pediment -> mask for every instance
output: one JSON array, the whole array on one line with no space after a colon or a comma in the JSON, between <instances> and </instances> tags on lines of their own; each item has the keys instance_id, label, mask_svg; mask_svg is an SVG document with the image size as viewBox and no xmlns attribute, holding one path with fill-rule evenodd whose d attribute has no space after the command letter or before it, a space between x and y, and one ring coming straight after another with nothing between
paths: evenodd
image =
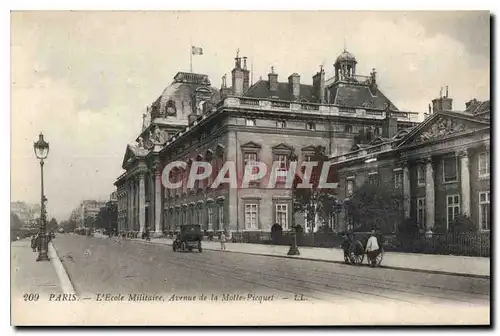
<instances>
[{"instance_id":1,"label":"pediment","mask_svg":"<svg viewBox=\"0 0 500 336\"><path fill-rule=\"evenodd\" d=\"M300 150L303 152L314 152L316 149L316 147L312 145L311 145L304 147Z\"/></svg>"},{"instance_id":2,"label":"pediment","mask_svg":"<svg viewBox=\"0 0 500 336\"><path fill-rule=\"evenodd\" d=\"M139 158L144 158L148 151L146 149L134 146L129 144L126 149L122 163L122 168L125 169L129 164L133 162Z\"/></svg>"},{"instance_id":3,"label":"pediment","mask_svg":"<svg viewBox=\"0 0 500 336\"><path fill-rule=\"evenodd\" d=\"M274 151L289 151L293 150L293 148L283 143L280 143L280 144L273 146L272 149Z\"/></svg>"},{"instance_id":4,"label":"pediment","mask_svg":"<svg viewBox=\"0 0 500 336\"><path fill-rule=\"evenodd\" d=\"M126 166L135 160L136 156L130 145L127 145L127 146L122 163L122 168L126 169L125 168Z\"/></svg>"},{"instance_id":5,"label":"pediment","mask_svg":"<svg viewBox=\"0 0 500 336\"><path fill-rule=\"evenodd\" d=\"M472 116L462 115L462 113L445 111L447 112L439 112L430 117L403 137L398 147L417 144L446 138L450 136L490 126L487 122L481 121L473 118Z\"/></svg>"},{"instance_id":6,"label":"pediment","mask_svg":"<svg viewBox=\"0 0 500 336\"><path fill-rule=\"evenodd\" d=\"M241 148L246 149L261 149L261 145L258 144L252 141L246 143L242 145L241 144Z\"/></svg>"}]
</instances>

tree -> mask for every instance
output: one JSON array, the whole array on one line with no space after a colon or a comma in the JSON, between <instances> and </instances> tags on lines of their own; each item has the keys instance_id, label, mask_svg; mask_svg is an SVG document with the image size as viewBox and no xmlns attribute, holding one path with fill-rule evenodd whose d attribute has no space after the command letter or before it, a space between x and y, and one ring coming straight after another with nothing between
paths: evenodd
<instances>
[{"instance_id":1,"label":"tree","mask_svg":"<svg viewBox=\"0 0 500 336\"><path fill-rule=\"evenodd\" d=\"M95 219L95 228L103 229L108 230L117 230L117 204L114 202L108 201L105 206L101 208Z\"/></svg>"},{"instance_id":2,"label":"tree","mask_svg":"<svg viewBox=\"0 0 500 336\"><path fill-rule=\"evenodd\" d=\"M18 215L12 212L11 211L10 215L11 231L16 230L20 230L23 225L24 225L23 221L21 221Z\"/></svg>"},{"instance_id":3,"label":"tree","mask_svg":"<svg viewBox=\"0 0 500 336\"><path fill-rule=\"evenodd\" d=\"M87 228L94 228L95 224L95 218L91 216L88 216L84 218L84 227Z\"/></svg>"},{"instance_id":4,"label":"tree","mask_svg":"<svg viewBox=\"0 0 500 336\"><path fill-rule=\"evenodd\" d=\"M302 167L300 175L295 175L293 186L294 192L294 201L293 208L294 212L303 213L306 217L306 224L312 233L315 228L317 215L323 222L327 222L338 209L337 205L337 200L333 197L332 190L326 189L320 184L321 176L325 162L328 162L328 157L325 153L325 148L321 146L315 146L313 154L309 157L309 161L317 163L311 171L309 181L311 188L297 188L298 184L302 183L306 179L306 168ZM335 172L329 170L324 182L331 182L336 181L336 176Z\"/></svg>"},{"instance_id":5,"label":"tree","mask_svg":"<svg viewBox=\"0 0 500 336\"><path fill-rule=\"evenodd\" d=\"M470 233L477 232L478 230L478 226L473 223L468 216L461 214L462 215L457 215L452 222L449 228L449 232L454 233Z\"/></svg>"},{"instance_id":6,"label":"tree","mask_svg":"<svg viewBox=\"0 0 500 336\"><path fill-rule=\"evenodd\" d=\"M56 219L54 218L52 218L47 224L46 228L46 232L50 232L56 230L58 228L58 224Z\"/></svg>"},{"instance_id":7,"label":"tree","mask_svg":"<svg viewBox=\"0 0 500 336\"><path fill-rule=\"evenodd\" d=\"M355 231L368 231L375 228L384 232L394 232L394 224L400 222L403 216L402 207L404 198L401 193L391 188L367 183L363 183L358 189L354 191L353 196L348 200L344 202L346 213L353 226Z\"/></svg>"},{"instance_id":8,"label":"tree","mask_svg":"<svg viewBox=\"0 0 500 336\"><path fill-rule=\"evenodd\" d=\"M278 242L282 235L282 232L283 230L281 225L277 223L276 223L271 226L271 237L274 244L275 244Z\"/></svg>"}]
</instances>

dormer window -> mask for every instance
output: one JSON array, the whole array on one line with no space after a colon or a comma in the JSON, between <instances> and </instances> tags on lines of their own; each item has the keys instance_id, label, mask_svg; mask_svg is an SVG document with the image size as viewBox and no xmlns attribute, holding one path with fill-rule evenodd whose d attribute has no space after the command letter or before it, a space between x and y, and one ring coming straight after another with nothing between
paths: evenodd
<instances>
[{"instance_id":1,"label":"dormer window","mask_svg":"<svg viewBox=\"0 0 500 336\"><path fill-rule=\"evenodd\" d=\"M316 124L313 122L310 122L306 123L306 129L308 130L315 131L316 129Z\"/></svg>"}]
</instances>

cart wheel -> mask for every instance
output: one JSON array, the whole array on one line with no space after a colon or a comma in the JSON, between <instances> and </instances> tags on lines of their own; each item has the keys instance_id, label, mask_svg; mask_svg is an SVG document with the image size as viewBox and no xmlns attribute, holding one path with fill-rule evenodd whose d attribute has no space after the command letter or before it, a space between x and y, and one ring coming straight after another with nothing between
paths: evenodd
<instances>
[{"instance_id":1,"label":"cart wheel","mask_svg":"<svg viewBox=\"0 0 500 336\"><path fill-rule=\"evenodd\" d=\"M186 244L187 243L183 242L181 244L181 252L185 252L186 250Z\"/></svg>"},{"instance_id":2,"label":"cart wheel","mask_svg":"<svg viewBox=\"0 0 500 336\"><path fill-rule=\"evenodd\" d=\"M353 252L350 254L350 258L351 260L353 265L361 264L362 263L364 258L364 254L357 254Z\"/></svg>"},{"instance_id":3,"label":"cart wheel","mask_svg":"<svg viewBox=\"0 0 500 336\"><path fill-rule=\"evenodd\" d=\"M202 247L201 240L198 244L198 250L200 254L202 251Z\"/></svg>"},{"instance_id":4,"label":"cart wheel","mask_svg":"<svg viewBox=\"0 0 500 336\"><path fill-rule=\"evenodd\" d=\"M363 247L362 243L360 241L356 241L355 243L350 246L349 253L349 258L351 262L351 264L356 265L362 263L364 258Z\"/></svg>"}]
</instances>

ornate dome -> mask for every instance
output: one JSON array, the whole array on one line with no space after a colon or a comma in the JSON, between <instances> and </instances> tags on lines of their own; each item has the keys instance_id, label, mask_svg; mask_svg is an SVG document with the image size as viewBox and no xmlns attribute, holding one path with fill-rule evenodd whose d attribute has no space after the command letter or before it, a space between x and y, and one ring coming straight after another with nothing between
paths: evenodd
<instances>
[{"instance_id":1,"label":"ornate dome","mask_svg":"<svg viewBox=\"0 0 500 336\"><path fill-rule=\"evenodd\" d=\"M357 63L357 61L354 55L346 50L344 50L337 58L335 64L346 62Z\"/></svg>"}]
</instances>

